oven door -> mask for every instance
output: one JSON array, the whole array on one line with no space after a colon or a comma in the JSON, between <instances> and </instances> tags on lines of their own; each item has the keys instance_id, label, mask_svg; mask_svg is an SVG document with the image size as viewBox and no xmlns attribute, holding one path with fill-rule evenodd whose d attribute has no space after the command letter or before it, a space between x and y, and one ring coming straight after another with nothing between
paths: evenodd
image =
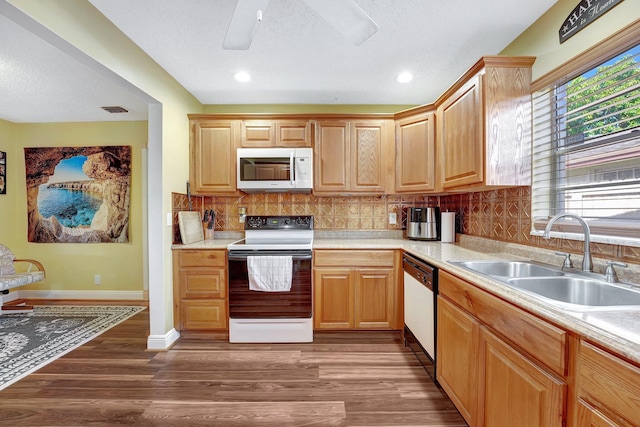
<instances>
[{"instance_id":1,"label":"oven door","mask_svg":"<svg viewBox=\"0 0 640 427\"><path fill-rule=\"evenodd\" d=\"M229 318L234 319L279 319L312 318L312 252L303 250L290 251L274 250L258 250L256 251L237 251L229 252ZM292 284L290 291L286 292L263 292L250 290L247 269L247 256L291 256L293 261Z\"/></svg>"}]
</instances>

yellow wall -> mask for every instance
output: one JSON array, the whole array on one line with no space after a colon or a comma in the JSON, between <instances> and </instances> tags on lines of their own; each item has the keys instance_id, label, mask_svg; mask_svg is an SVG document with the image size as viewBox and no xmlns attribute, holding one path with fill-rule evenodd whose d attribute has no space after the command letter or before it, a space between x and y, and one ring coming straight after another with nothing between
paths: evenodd
<instances>
[{"instance_id":1,"label":"yellow wall","mask_svg":"<svg viewBox=\"0 0 640 427\"><path fill-rule=\"evenodd\" d=\"M153 111L160 111L158 121L153 115L149 121L149 169L152 174L160 169L156 175L161 182L159 192L150 189L148 196L150 205L160 207L147 213L151 229L149 239L149 289L151 313L151 336L160 340L173 329L173 316L171 260L172 228L166 226L165 215L172 211L171 192L184 192L189 170L188 156L189 132L187 113L202 113L202 105L162 68L146 54L86 0L45 1L35 0L7 0L13 5L98 62L150 97ZM156 180L149 185L158 185Z\"/></svg>"},{"instance_id":2,"label":"yellow wall","mask_svg":"<svg viewBox=\"0 0 640 427\"><path fill-rule=\"evenodd\" d=\"M576 0L560 0L500 53L506 55L516 55L537 56L532 72L532 77L534 81L581 53L586 51L607 37L637 20L640 15L640 0L625 0L586 27L562 44L559 44L558 31L566 18L580 2Z\"/></svg>"},{"instance_id":3,"label":"yellow wall","mask_svg":"<svg viewBox=\"0 0 640 427\"><path fill-rule=\"evenodd\" d=\"M2 208L2 215L10 217L15 225L17 237L12 249L19 257L36 259L42 262L47 272L47 277L44 283L31 286L27 289L111 291L143 291L143 284L142 181L142 149L147 145L147 122L101 122L90 123L15 124L16 141L12 165L17 172L12 183L16 194L14 206ZM89 244L27 243L27 222L25 168L23 147L99 146L100 145L127 145L132 147L132 172L130 206L129 243L95 243ZM101 274L102 285L94 285L94 274Z\"/></svg>"},{"instance_id":4,"label":"yellow wall","mask_svg":"<svg viewBox=\"0 0 640 427\"><path fill-rule=\"evenodd\" d=\"M0 195L0 243L12 249L15 247L17 239L17 227L12 212L13 209L16 204L16 194L26 191L21 187L17 187L15 179L16 175L16 155L15 138L16 126L11 122L0 120L0 151L6 152L8 162L6 171L7 175L6 179L7 189L6 194Z\"/></svg>"}]
</instances>

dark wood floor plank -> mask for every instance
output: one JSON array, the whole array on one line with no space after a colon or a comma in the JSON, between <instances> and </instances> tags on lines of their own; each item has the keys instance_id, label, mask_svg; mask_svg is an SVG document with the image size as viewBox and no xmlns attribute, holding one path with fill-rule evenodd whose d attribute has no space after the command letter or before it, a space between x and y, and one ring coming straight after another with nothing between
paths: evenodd
<instances>
[{"instance_id":1,"label":"dark wood floor plank","mask_svg":"<svg viewBox=\"0 0 640 427\"><path fill-rule=\"evenodd\" d=\"M351 332L321 332L314 334L314 342L301 344L233 344L192 334L180 340L168 351L147 351L146 344L149 332L148 311L144 311L0 392L0 425L23 426L102 426L125 425L148 426L300 427L363 426L462 426L466 425L445 393L432 382L411 351L404 347L400 332L383 331Z\"/></svg>"}]
</instances>

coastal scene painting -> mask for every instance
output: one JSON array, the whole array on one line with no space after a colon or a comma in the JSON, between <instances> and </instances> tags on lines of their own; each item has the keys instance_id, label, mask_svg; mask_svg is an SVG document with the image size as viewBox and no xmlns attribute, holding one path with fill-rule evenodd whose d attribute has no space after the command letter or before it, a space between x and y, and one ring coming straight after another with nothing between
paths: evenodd
<instances>
[{"instance_id":1,"label":"coastal scene painting","mask_svg":"<svg viewBox=\"0 0 640 427\"><path fill-rule=\"evenodd\" d=\"M25 148L25 156L27 191L28 229L28 241L40 243L119 243L128 241L129 211L131 169L131 146L105 146L103 147L52 147Z\"/></svg>"}]
</instances>

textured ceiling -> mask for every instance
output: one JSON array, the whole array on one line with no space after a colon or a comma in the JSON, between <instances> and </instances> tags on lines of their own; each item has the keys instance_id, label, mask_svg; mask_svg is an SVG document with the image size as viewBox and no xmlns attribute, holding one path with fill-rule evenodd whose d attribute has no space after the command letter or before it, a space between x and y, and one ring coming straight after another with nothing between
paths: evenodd
<instances>
[{"instance_id":1,"label":"textured ceiling","mask_svg":"<svg viewBox=\"0 0 640 427\"><path fill-rule=\"evenodd\" d=\"M148 103L132 95L130 91L118 85L98 74L24 28L0 14L0 80L0 119L17 123L26 122L32 123L130 120L148 120ZM99 107L108 105L120 105L130 110L128 114L110 114Z\"/></svg>"},{"instance_id":2,"label":"textured ceiling","mask_svg":"<svg viewBox=\"0 0 640 427\"><path fill-rule=\"evenodd\" d=\"M497 54L556 2L551 0L523 1L501 0L354 0L379 26L380 30L362 45L355 47L301 0L270 0L250 48L245 51L226 51L221 47L236 1L229 0L88 0L190 92L204 104L262 104L266 103L303 104L420 104L431 102L482 56ZM146 104L121 86L110 81L6 18L0 15L0 56L3 78L0 84L0 118L16 122L135 120L146 119ZM120 105L133 111L126 116L108 114L99 109L103 105ZM413 72L415 80L402 86L393 79L398 73L407 70ZM238 83L231 76L241 69L253 75L249 83Z\"/></svg>"}]
</instances>

